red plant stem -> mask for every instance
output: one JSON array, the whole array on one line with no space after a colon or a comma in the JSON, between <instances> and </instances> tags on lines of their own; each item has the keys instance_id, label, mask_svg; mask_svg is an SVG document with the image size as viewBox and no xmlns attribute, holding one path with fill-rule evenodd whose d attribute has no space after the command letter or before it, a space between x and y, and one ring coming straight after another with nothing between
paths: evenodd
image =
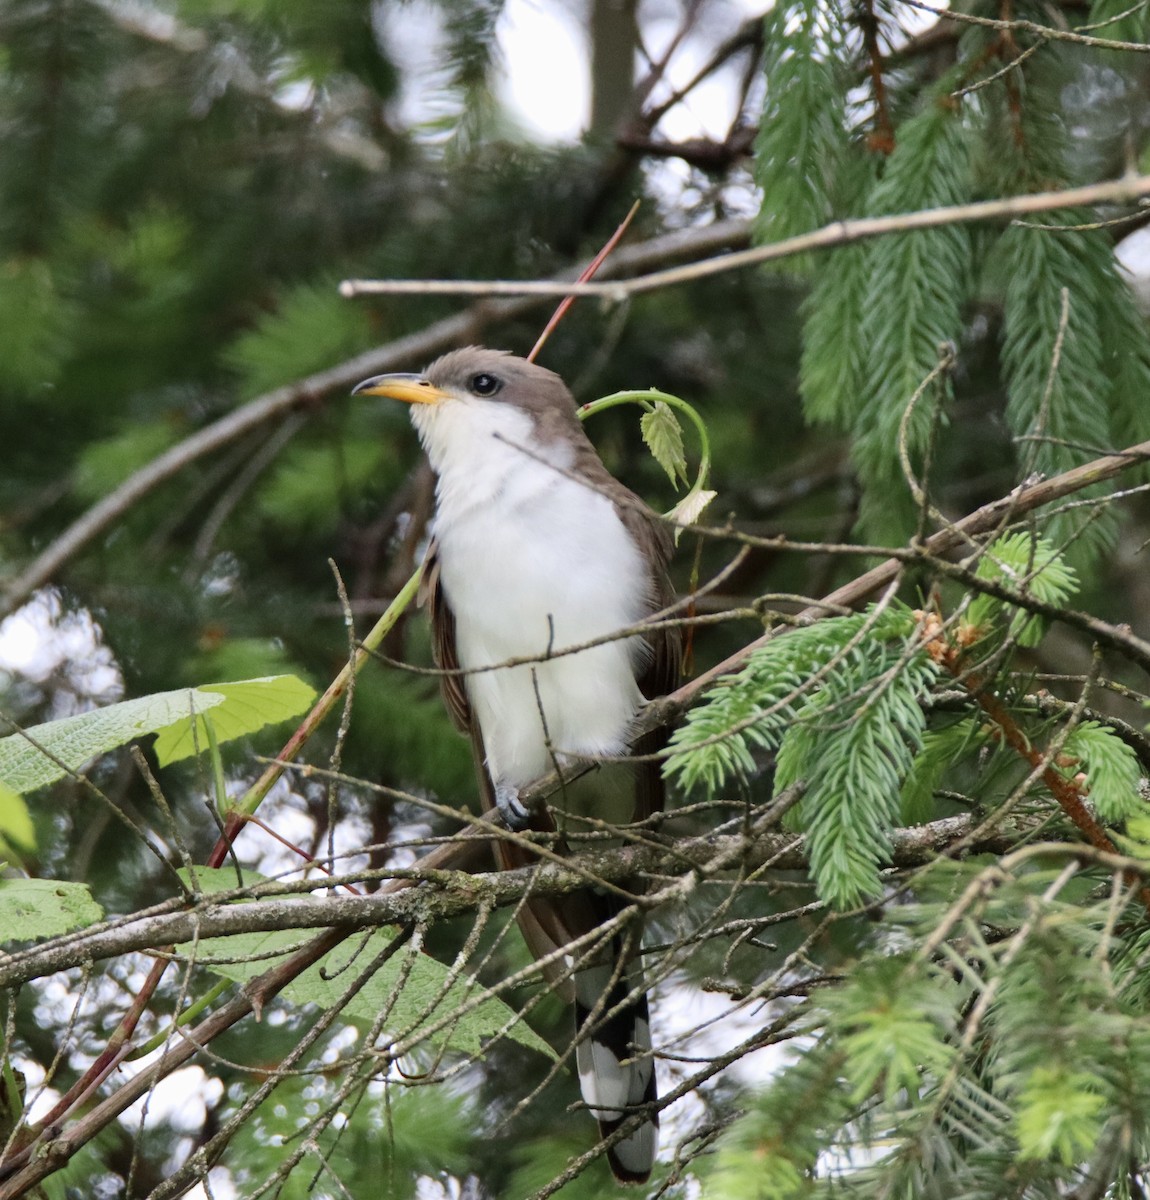
<instances>
[{"instance_id":1,"label":"red plant stem","mask_svg":"<svg viewBox=\"0 0 1150 1200\"><path fill-rule=\"evenodd\" d=\"M874 0L867 0L865 12L860 14L860 24L868 57L875 104L875 129L867 140L870 149L889 156L895 150L895 134L890 114L886 87L882 69L882 56L878 37L880 25L874 6Z\"/></svg>"},{"instance_id":2,"label":"red plant stem","mask_svg":"<svg viewBox=\"0 0 1150 1200\"><path fill-rule=\"evenodd\" d=\"M614 249L631 223L638 210L640 202L635 201L628 213L609 240L578 277L578 283L585 283L592 279L602 264ZM576 296L567 296L559 304L527 357L527 361L533 362L547 341L551 333L574 302Z\"/></svg>"},{"instance_id":3,"label":"red plant stem","mask_svg":"<svg viewBox=\"0 0 1150 1200\"><path fill-rule=\"evenodd\" d=\"M1120 856L1121 852L1083 802L1083 789L1073 780L1066 778L1044 754L1031 743L1007 709L979 675L962 669L960 652L953 646L940 647L932 646L932 656L951 673L972 696L997 728L1008 745L1035 769L1041 769L1041 778L1064 812L1092 846L1107 853ZM1139 899L1150 913L1150 887L1143 885L1138 888ZM1124 877L1130 884L1137 883L1137 876L1124 872Z\"/></svg>"}]
</instances>

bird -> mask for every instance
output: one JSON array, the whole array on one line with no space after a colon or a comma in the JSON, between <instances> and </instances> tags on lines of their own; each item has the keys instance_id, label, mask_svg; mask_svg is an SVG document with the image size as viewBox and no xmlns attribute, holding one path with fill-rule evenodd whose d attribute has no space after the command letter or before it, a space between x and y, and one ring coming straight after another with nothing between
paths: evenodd
<instances>
[{"instance_id":1,"label":"bird","mask_svg":"<svg viewBox=\"0 0 1150 1200\"><path fill-rule=\"evenodd\" d=\"M582 814L616 825L650 816L664 805L658 761L639 761L623 787L585 779L561 788L550 810L531 809L520 799L525 788L549 773L587 759L625 755L635 720L645 702L673 690L682 659L678 631L664 625L637 632L635 628L674 601L667 569L674 541L667 523L607 471L582 426L573 396L558 374L508 352L473 346L447 352L420 374L386 374L363 380L352 393L404 401L436 477L436 497L422 586L447 705L456 725L472 739L484 809L497 809L511 829L551 832ZM590 888L561 897L529 899L518 914L522 934L553 987L576 1011L576 1065L584 1100L606 1138L639 1111L637 1127L606 1150L608 1163L619 1181L639 1184L649 1177L657 1150L658 1120L648 1004L637 959L635 930L614 933L601 950L564 952L573 941L591 934L623 907L616 895ZM522 843L500 839L495 853L503 870L538 861ZM665 735L655 731L638 739L632 748L638 757L664 745Z\"/></svg>"}]
</instances>

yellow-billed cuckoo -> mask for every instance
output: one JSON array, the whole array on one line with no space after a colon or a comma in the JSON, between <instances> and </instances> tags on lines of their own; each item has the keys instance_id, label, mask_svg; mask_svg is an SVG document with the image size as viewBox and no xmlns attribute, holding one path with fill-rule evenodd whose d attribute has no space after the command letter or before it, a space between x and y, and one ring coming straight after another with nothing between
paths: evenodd
<instances>
[{"instance_id":1,"label":"yellow-billed cuckoo","mask_svg":"<svg viewBox=\"0 0 1150 1200\"><path fill-rule=\"evenodd\" d=\"M643 621L672 599L665 568L673 543L666 526L604 467L576 416L575 400L557 374L504 352L472 347L447 353L421 374L388 374L360 382L353 392L410 402L412 419L437 477L433 538L425 576L438 664L464 673L444 676L444 695L455 722L473 738L485 807L496 806L513 829L555 830L550 813L529 812L520 801L520 790L579 756L617 756L627 751L632 722L644 701L674 688L679 663L679 638L666 630L610 637ZM642 1182L650 1172L657 1144L656 1094L647 1005L637 964L625 962L622 936L597 953L554 954L595 929L619 909L614 898L590 890L561 898L532 900L520 910L520 927L534 955L556 959L547 977L577 1013L576 1059L583 1097L607 1136L639 1106L647 1106L638 1128L607 1151L610 1165L620 1180ZM643 818L663 805L659 763L637 764L634 788L626 798L608 787L563 789L557 804L614 824ZM533 861L529 850L501 841L497 854L505 870ZM652 750L659 742L650 734L635 751ZM599 639L600 643L568 655L559 652ZM513 658L532 663L499 667ZM590 799L568 801L582 790Z\"/></svg>"}]
</instances>

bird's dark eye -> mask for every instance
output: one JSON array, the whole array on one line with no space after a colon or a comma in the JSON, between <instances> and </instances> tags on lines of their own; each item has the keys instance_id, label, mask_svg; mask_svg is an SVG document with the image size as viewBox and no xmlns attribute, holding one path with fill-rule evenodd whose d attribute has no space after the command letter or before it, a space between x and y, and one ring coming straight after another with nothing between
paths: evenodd
<instances>
[{"instance_id":1,"label":"bird's dark eye","mask_svg":"<svg viewBox=\"0 0 1150 1200\"><path fill-rule=\"evenodd\" d=\"M492 396L499 391L502 386L502 382L498 377L486 372L474 375L469 382L469 387L474 395L485 398Z\"/></svg>"}]
</instances>

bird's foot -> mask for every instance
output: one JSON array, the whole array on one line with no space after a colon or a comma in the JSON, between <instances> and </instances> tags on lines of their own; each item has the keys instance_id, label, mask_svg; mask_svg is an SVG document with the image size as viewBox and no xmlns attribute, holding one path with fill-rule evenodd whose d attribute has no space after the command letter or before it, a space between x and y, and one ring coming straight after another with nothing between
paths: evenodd
<instances>
[{"instance_id":1,"label":"bird's foot","mask_svg":"<svg viewBox=\"0 0 1150 1200\"><path fill-rule=\"evenodd\" d=\"M518 788L507 785L497 785L495 789L495 797L498 810L509 828L514 831L521 831L528 826L532 815L529 809L520 801Z\"/></svg>"}]
</instances>

